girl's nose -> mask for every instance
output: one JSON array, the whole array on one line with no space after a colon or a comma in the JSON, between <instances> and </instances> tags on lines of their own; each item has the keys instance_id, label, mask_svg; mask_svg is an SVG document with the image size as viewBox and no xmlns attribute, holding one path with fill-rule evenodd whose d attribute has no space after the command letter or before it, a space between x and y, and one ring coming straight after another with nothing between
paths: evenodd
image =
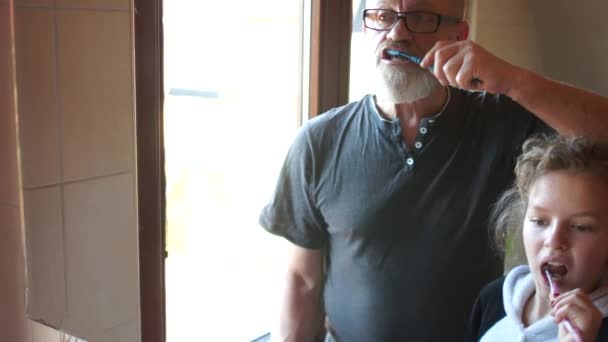
<instances>
[{"instance_id":1,"label":"girl's nose","mask_svg":"<svg viewBox=\"0 0 608 342\"><path fill-rule=\"evenodd\" d=\"M554 222L546 231L545 242L545 246L554 249L562 250L568 246L569 234L568 224L561 222Z\"/></svg>"}]
</instances>

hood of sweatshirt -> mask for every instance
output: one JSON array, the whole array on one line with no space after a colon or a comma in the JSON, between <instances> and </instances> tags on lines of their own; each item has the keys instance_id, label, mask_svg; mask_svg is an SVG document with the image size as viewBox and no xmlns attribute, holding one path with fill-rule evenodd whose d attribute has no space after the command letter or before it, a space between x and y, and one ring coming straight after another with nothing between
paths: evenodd
<instances>
[{"instance_id":1,"label":"hood of sweatshirt","mask_svg":"<svg viewBox=\"0 0 608 342\"><path fill-rule=\"evenodd\" d=\"M557 336L557 325L555 324L552 316L548 315L525 328L522 320L523 312L527 301L535 293L535 286L533 277L528 266L524 265L516 267L506 276L503 288L503 301L504 307L507 317L527 335L535 337L530 340L545 340L543 339ZM600 311L604 317L608 317L608 287L604 286L597 289L589 295L594 304Z\"/></svg>"},{"instance_id":2,"label":"hood of sweatshirt","mask_svg":"<svg viewBox=\"0 0 608 342\"><path fill-rule=\"evenodd\" d=\"M523 321L523 314L525 306L528 300L535 293L535 286L533 277L527 264L516 267L509 272L505 279L503 286L503 303L507 319L514 323L519 329L521 334L525 335L529 341L546 341L554 339L557 335L558 327L554 322L553 317L548 315L525 328Z\"/></svg>"}]
</instances>

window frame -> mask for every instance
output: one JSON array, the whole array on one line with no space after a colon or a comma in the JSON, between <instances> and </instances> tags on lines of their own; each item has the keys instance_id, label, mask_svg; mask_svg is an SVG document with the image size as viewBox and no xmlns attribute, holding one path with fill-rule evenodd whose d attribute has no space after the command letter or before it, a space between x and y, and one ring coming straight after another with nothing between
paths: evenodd
<instances>
[{"instance_id":1,"label":"window frame","mask_svg":"<svg viewBox=\"0 0 608 342\"><path fill-rule=\"evenodd\" d=\"M163 51L162 0L134 0L135 61L137 152L138 213L139 221L139 249L141 340L148 342L162 342L166 341L165 298L165 268L164 261L166 256L165 239L165 194L163 116L164 88L163 83Z\"/></svg>"},{"instance_id":2,"label":"window frame","mask_svg":"<svg viewBox=\"0 0 608 342\"><path fill-rule=\"evenodd\" d=\"M309 118L312 118L334 107L343 105L348 102L349 94L350 59L352 27L352 0L312 0L311 48L309 98Z\"/></svg>"}]
</instances>

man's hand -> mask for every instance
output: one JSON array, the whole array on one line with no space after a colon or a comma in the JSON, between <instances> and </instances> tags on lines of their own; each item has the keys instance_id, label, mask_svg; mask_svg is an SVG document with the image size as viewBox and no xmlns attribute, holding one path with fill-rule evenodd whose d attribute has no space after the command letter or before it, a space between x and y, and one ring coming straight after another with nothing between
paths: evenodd
<instances>
[{"instance_id":1,"label":"man's hand","mask_svg":"<svg viewBox=\"0 0 608 342\"><path fill-rule=\"evenodd\" d=\"M575 289L568 292L561 294L551 302L553 308L551 314L555 317L555 321L559 326L558 341L563 342L580 342L576 338L565 326L562 322L569 321L574 329L582 339L582 342L595 341L600 327L602 323L602 314L592 302L588 295L580 289Z\"/></svg>"},{"instance_id":2,"label":"man's hand","mask_svg":"<svg viewBox=\"0 0 608 342\"><path fill-rule=\"evenodd\" d=\"M497 94L507 94L513 85L514 77L518 74L519 68L497 57L473 42L465 40L466 41L438 41L426 55L422 62L421 67L428 67L433 66L433 73L442 85L448 85L466 90L485 91Z\"/></svg>"}]
</instances>

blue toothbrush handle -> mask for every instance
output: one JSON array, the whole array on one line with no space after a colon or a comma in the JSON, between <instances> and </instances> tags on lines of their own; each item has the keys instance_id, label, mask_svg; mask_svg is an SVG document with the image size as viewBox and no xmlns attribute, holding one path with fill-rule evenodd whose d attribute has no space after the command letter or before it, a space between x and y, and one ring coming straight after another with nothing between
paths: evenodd
<instances>
[{"instance_id":1,"label":"blue toothbrush handle","mask_svg":"<svg viewBox=\"0 0 608 342\"><path fill-rule=\"evenodd\" d=\"M392 50L390 49L386 51L386 53L392 56L398 56L407 59L416 64L420 65L422 61L422 59L405 53L397 50ZM479 88L483 83L483 81L478 78L473 78L470 82L473 87ZM430 66L426 68L432 72L434 70L433 66Z\"/></svg>"},{"instance_id":2,"label":"blue toothbrush handle","mask_svg":"<svg viewBox=\"0 0 608 342\"><path fill-rule=\"evenodd\" d=\"M395 57L396 56L407 59L412 62L416 64L420 65L422 61L422 59L415 56L413 56L397 50L390 50L390 49L385 52L388 54ZM432 66L427 68L428 69L432 71L433 67Z\"/></svg>"}]
</instances>

